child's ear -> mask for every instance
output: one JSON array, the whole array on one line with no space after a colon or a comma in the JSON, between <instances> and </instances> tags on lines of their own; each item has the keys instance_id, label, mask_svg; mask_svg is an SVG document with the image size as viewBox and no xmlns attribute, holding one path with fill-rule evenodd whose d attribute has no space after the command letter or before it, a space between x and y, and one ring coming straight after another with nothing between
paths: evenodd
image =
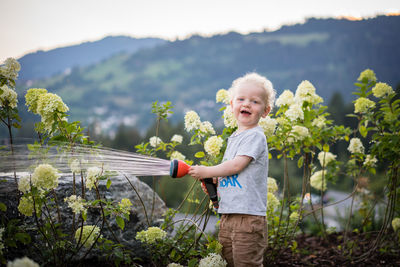
<instances>
[{"instance_id":1,"label":"child's ear","mask_svg":"<svg viewBox=\"0 0 400 267\"><path fill-rule=\"evenodd\" d=\"M231 99L230 102L230 106L233 110L233 99Z\"/></svg>"},{"instance_id":2,"label":"child's ear","mask_svg":"<svg viewBox=\"0 0 400 267\"><path fill-rule=\"evenodd\" d=\"M266 106L263 114L262 115L263 119L264 118L268 115L271 110L271 107L270 106Z\"/></svg>"}]
</instances>

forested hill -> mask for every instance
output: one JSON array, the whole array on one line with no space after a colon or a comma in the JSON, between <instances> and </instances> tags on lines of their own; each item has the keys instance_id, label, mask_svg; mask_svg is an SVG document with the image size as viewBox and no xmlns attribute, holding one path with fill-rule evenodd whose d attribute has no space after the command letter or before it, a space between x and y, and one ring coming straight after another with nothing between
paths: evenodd
<instances>
[{"instance_id":1,"label":"forested hill","mask_svg":"<svg viewBox=\"0 0 400 267\"><path fill-rule=\"evenodd\" d=\"M251 33L244 35L233 32L209 37L193 36L187 39L169 42L133 53L129 52L118 54L99 63L87 67L75 68L68 74L55 76L32 85L31 87L44 87L59 94L71 109L72 118L87 122L96 118L106 127L115 127L121 122L138 125L143 128L149 125L151 102L168 100L174 102L176 114L175 119L182 120L184 111L194 109L205 119L214 121L220 117L214 100L216 91L221 88L228 88L233 79L247 72L256 71L268 77L273 83L279 95L285 88L295 91L298 84L303 80L310 80L327 103L334 92L340 91L347 102L351 100L355 82L360 72L367 68L374 69L379 80L389 83L394 87L400 82L400 16L380 16L360 21L352 21L344 19L309 19L303 24L285 26L274 32Z\"/></svg>"},{"instance_id":2,"label":"forested hill","mask_svg":"<svg viewBox=\"0 0 400 267\"><path fill-rule=\"evenodd\" d=\"M137 51L142 48L154 47L154 46L165 42L165 40L154 38L146 38L138 39L125 36L110 36L97 41L90 42L64 47L58 48L48 51L39 51L34 53L30 53L17 60L24 66L19 74L19 80L22 81L32 80L50 77L51 76L63 72L68 72L70 68L85 66L99 62L115 54L122 52L132 53Z\"/></svg>"}]
</instances>

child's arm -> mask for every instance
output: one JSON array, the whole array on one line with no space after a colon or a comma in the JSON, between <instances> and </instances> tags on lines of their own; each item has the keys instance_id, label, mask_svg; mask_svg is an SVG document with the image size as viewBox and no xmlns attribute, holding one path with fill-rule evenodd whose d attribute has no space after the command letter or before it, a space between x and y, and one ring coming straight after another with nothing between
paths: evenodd
<instances>
[{"instance_id":1,"label":"child's arm","mask_svg":"<svg viewBox=\"0 0 400 267\"><path fill-rule=\"evenodd\" d=\"M189 174L195 178L199 179L215 177L226 176L236 174L241 172L245 168L246 168L251 161L253 157L245 156L236 156L234 159L226 161L218 165L214 166L191 166L189 170Z\"/></svg>"}]
</instances>

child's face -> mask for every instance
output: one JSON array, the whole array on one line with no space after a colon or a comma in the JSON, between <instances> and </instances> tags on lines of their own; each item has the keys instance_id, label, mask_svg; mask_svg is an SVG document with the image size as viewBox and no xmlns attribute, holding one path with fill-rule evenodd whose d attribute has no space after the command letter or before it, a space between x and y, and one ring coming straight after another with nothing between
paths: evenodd
<instances>
[{"instance_id":1,"label":"child's face","mask_svg":"<svg viewBox=\"0 0 400 267\"><path fill-rule=\"evenodd\" d=\"M231 105L233 112L238 124L238 129L241 130L249 129L257 126L259 121L261 117L266 117L270 110L267 106L265 100L265 91L259 86L253 83L249 82L244 84L240 87L236 89L235 95L231 101Z\"/></svg>"}]
</instances>

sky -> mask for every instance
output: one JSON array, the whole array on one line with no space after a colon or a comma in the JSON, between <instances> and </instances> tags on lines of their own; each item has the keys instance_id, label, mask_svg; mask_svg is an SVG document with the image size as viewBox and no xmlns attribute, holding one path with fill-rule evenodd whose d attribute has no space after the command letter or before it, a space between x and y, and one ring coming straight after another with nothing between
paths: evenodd
<instances>
[{"instance_id":1,"label":"sky","mask_svg":"<svg viewBox=\"0 0 400 267\"><path fill-rule=\"evenodd\" d=\"M359 18L373 17L380 14L395 13L400 13L400 0L394 0L284 0L0 0L0 25L3 25L0 36L0 63L9 57L19 58L25 54L39 50L48 50L58 47L72 45L87 41L94 41L112 35L125 35L133 37L159 37L170 40L183 39L193 34L200 34L205 36L232 31L243 33L256 32L265 30L272 31L278 29L283 25L301 23L310 17L324 18L329 17L352 17Z\"/></svg>"}]
</instances>

